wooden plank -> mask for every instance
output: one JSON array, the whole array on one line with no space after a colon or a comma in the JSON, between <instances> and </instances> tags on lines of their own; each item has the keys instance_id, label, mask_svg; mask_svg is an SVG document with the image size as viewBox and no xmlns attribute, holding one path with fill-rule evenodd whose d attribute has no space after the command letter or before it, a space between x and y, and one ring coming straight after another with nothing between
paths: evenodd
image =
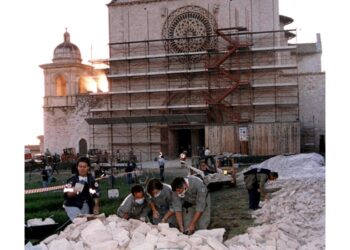
<instances>
[{"instance_id":1,"label":"wooden plank","mask_svg":"<svg viewBox=\"0 0 350 250\"><path fill-rule=\"evenodd\" d=\"M297 122L283 123L266 123L248 124L248 139L249 153L253 155L273 155L293 153L300 153L300 124ZM216 154L226 152L240 152L239 137L238 128L239 130L239 125L230 125L226 126L205 126L205 140L206 146L210 148L211 152Z\"/></svg>"},{"instance_id":2,"label":"wooden plank","mask_svg":"<svg viewBox=\"0 0 350 250\"><path fill-rule=\"evenodd\" d=\"M300 126L298 122L292 123L271 123L251 124L248 126L249 136L249 141L250 153L254 155L273 155L291 153L300 153Z\"/></svg>"}]
</instances>

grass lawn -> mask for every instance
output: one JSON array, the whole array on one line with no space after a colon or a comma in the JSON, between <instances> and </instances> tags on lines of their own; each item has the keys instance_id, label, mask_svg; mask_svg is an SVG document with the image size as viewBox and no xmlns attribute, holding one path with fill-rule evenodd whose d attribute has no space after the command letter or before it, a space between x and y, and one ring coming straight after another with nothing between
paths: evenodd
<instances>
[{"instance_id":1,"label":"grass lawn","mask_svg":"<svg viewBox=\"0 0 350 250\"><path fill-rule=\"evenodd\" d=\"M225 238L226 239L238 234L244 233L247 227L251 226L254 223L249 214L248 207L248 197L247 192L242 184L238 183L237 187L233 188L228 187L224 187L220 190L211 193L211 223L209 228L216 228L223 227L226 229ZM62 190L33 194L29 194L25 196L25 223L28 219L37 218L46 218L51 216L55 221L61 225L69 220L62 206L63 202L63 194ZM100 200L101 212L107 215L115 214L117 209L123 200L129 194L132 185L128 185L124 177L119 177L115 179L114 188L119 188L119 198L115 199L108 199L107 191L108 193L109 184L107 179L99 182L102 195ZM25 174L25 189L29 189L42 187L40 172L33 172L30 177L28 173ZM187 176L187 169L173 168L165 170L165 182L170 183L175 176ZM50 184L54 186L65 184L67 179L71 176L70 170L62 170L59 175L55 174L56 182ZM159 177L159 173L156 168L151 170L145 170L140 179L142 185L146 177L155 178Z\"/></svg>"}]
</instances>

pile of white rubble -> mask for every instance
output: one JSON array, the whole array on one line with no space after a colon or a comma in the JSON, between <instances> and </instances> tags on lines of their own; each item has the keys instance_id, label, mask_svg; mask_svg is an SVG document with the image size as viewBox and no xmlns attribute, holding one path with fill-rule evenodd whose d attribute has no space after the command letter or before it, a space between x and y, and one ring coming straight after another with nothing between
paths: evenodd
<instances>
[{"instance_id":1,"label":"pile of white rubble","mask_svg":"<svg viewBox=\"0 0 350 250\"><path fill-rule=\"evenodd\" d=\"M246 234L236 236L224 242L229 249L242 250L270 250L281 249L316 250L325 249L325 175L324 158L320 155L312 153L313 154L301 154L289 156L277 156L253 167L267 168L279 172L279 179L274 183L266 185L267 188L272 187L281 187L281 189L272 195L272 199L265 203L262 208L252 213L256 223L260 226L248 228Z\"/></svg>"},{"instance_id":2,"label":"pile of white rubble","mask_svg":"<svg viewBox=\"0 0 350 250\"><path fill-rule=\"evenodd\" d=\"M27 245L25 249L59 250L81 250L85 249L98 250L117 250L121 249L140 250L167 249L202 250L200 249L209 250L215 249L220 250L228 249L223 244L223 237L225 230L223 228L208 230L199 230L190 236L182 234L175 228L169 228L169 225L165 223L154 225L131 219L129 220L122 219L114 215L108 217L100 216L96 219L87 221L87 218L76 218L73 223L66 227L64 231L50 236L41 242L40 244L35 246Z\"/></svg>"},{"instance_id":3,"label":"pile of white rubble","mask_svg":"<svg viewBox=\"0 0 350 250\"><path fill-rule=\"evenodd\" d=\"M209 250L213 249L220 250L230 249L239 250L269 250L284 249L315 250L325 249L325 175L324 158L317 154L300 154L289 156L277 156L253 167L261 167L270 169L279 173L279 179L273 184L266 185L266 187L280 187L280 190L272 194L272 198L264 204L262 208L252 213L258 226L248 228L247 233L233 237L223 243L224 228L197 231L191 236L184 235L174 228L169 228L168 224L153 225L136 220L125 220L113 215L105 218L103 214L97 219L89 221L85 218L78 218L61 232L48 237L36 246L32 246L30 242L26 245L26 249L35 250L81 250L85 249L96 250L110 250L114 249L135 250L172 249L195 250ZM237 179L242 181L243 177L241 174Z\"/></svg>"}]
</instances>

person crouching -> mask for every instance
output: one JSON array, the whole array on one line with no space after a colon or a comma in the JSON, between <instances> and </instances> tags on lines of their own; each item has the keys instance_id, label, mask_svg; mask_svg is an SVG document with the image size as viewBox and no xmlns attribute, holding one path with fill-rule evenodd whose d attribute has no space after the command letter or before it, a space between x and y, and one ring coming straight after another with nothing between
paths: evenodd
<instances>
[{"instance_id":1,"label":"person crouching","mask_svg":"<svg viewBox=\"0 0 350 250\"><path fill-rule=\"evenodd\" d=\"M165 223L169 223L170 226L174 227L176 224L174 213L172 206L172 189L170 185L163 183L158 179L151 179L147 185L147 192L151 197L150 202L150 206L152 210L152 218L151 220L152 224Z\"/></svg>"},{"instance_id":2,"label":"person crouching","mask_svg":"<svg viewBox=\"0 0 350 250\"><path fill-rule=\"evenodd\" d=\"M150 211L149 205L147 200L145 197L145 193L143 187L140 185L134 185L131 189L131 193L126 197L120 206L117 210L117 216L118 216L125 219L137 219L142 221L146 221L147 220L147 216Z\"/></svg>"},{"instance_id":3,"label":"person crouching","mask_svg":"<svg viewBox=\"0 0 350 250\"><path fill-rule=\"evenodd\" d=\"M173 193L172 196L172 203L175 214L176 220L180 231L186 234L193 234L195 230L203 229L207 229L210 222L210 197L207 188L201 179L195 176L188 176L187 178L177 177L172 181L171 185Z\"/></svg>"}]
</instances>

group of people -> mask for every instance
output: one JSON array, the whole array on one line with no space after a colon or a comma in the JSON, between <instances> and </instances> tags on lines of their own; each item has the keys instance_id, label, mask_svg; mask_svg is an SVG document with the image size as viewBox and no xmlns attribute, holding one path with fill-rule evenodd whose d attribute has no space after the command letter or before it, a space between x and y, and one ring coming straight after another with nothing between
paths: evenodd
<instances>
[{"instance_id":1,"label":"group of people","mask_svg":"<svg viewBox=\"0 0 350 250\"><path fill-rule=\"evenodd\" d=\"M178 177L174 178L170 186L159 179L152 179L148 181L145 188L137 184L132 186L131 192L124 200L116 211L117 216L126 219L132 218L156 224L161 223L169 223L170 226L177 227L182 233L191 234L198 229L206 229L210 221L210 197L207 188L201 179L195 176L190 176L186 177ZM80 157L77 163L77 173L68 180L63 191L64 193L64 208L71 221L80 214L100 214L99 202L100 192L99 184L89 172L90 164L90 160L85 157Z\"/></svg>"},{"instance_id":2,"label":"group of people","mask_svg":"<svg viewBox=\"0 0 350 250\"><path fill-rule=\"evenodd\" d=\"M173 179L170 185L166 184L163 180L154 178L148 181L145 188L138 184L132 186L131 192L124 200L116 211L117 216L126 219L135 219L155 224L162 223L168 223L172 227L176 227L185 234L192 234L195 230L208 228L210 221L210 195L205 185L201 179L194 175L190 175L186 177L177 177ZM68 179L64 189L64 208L69 218L72 220L80 214L100 214L100 208L99 204L100 192L99 184L89 172L90 166L90 160L85 157L80 157L77 162L77 171L75 175ZM265 169L254 168L244 173L244 180L249 196L249 208L255 210L259 208L260 194L266 199L270 199L264 187L265 183L269 180L274 180L278 178L278 173Z\"/></svg>"},{"instance_id":3,"label":"group of people","mask_svg":"<svg viewBox=\"0 0 350 250\"><path fill-rule=\"evenodd\" d=\"M210 222L210 197L206 187L200 178L193 176L188 176L187 178L181 177L177 177L172 181L171 185L162 182L158 179L152 179L148 182L146 190L140 185L136 185L132 187L131 192L125 199L117 211L117 215L122 218L127 219L131 218L149 222L154 224L163 223L168 223L172 227L176 227L182 232L186 234L192 234L195 230L207 228Z\"/></svg>"}]
</instances>

